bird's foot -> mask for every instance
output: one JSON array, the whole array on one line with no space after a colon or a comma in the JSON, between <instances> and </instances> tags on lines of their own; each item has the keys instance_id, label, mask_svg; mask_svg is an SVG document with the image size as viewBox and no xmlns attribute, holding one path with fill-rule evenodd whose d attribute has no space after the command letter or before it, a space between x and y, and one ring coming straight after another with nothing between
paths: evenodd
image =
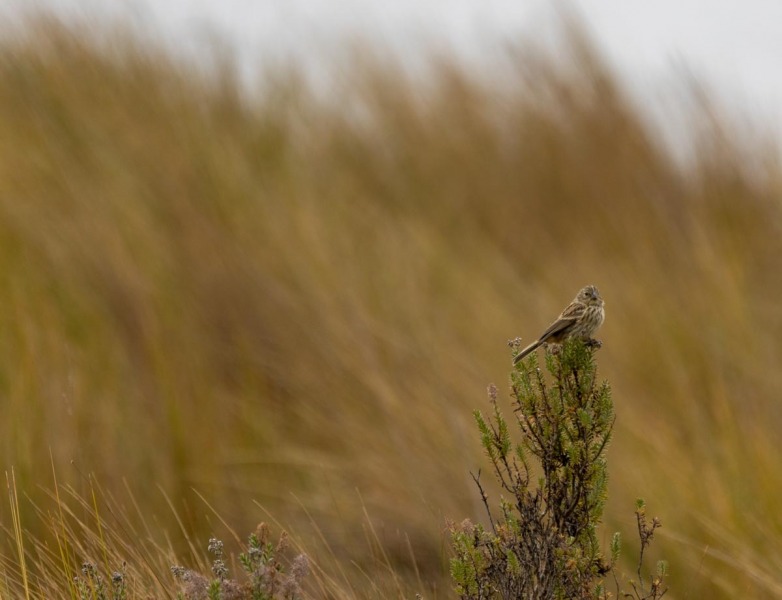
<instances>
[{"instance_id":1,"label":"bird's foot","mask_svg":"<svg viewBox=\"0 0 782 600\"><path fill-rule=\"evenodd\" d=\"M589 339L585 340L585 345L590 348L598 349L602 347L602 341L598 339L592 338L587 338Z\"/></svg>"}]
</instances>

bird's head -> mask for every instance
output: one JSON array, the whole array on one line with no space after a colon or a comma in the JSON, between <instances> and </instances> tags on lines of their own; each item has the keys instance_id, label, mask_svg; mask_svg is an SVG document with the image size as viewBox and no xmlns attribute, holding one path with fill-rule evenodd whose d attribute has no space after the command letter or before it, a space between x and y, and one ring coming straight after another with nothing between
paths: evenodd
<instances>
[{"instance_id":1,"label":"bird's head","mask_svg":"<svg viewBox=\"0 0 782 600\"><path fill-rule=\"evenodd\" d=\"M590 306L599 306L603 305L603 301L596 286L592 285L588 285L579 292L576 298L577 301Z\"/></svg>"}]
</instances>

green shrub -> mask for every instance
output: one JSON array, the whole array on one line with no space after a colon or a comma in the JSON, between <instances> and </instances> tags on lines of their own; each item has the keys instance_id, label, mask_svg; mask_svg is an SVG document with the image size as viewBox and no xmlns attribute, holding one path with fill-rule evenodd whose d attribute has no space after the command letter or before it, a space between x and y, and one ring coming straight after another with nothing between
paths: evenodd
<instances>
[{"instance_id":1,"label":"green shrub","mask_svg":"<svg viewBox=\"0 0 782 600\"><path fill-rule=\"evenodd\" d=\"M501 499L497 517L492 511L479 474L473 476L488 514L489 528L468 521L450 527L454 554L450 569L457 593L464 599L574 599L609 598L604 586L605 576L613 571L621 547L618 533L612 539L610 560L603 556L596 532L606 500L607 477L606 452L615 419L609 384L598 380L592 348L580 341L568 341L556 352L546 352L546 372L539 367L535 354L516 366L511 377L514 417L521 434L521 442L513 444L508 424L497 404L497 389L492 385L488 390L493 413L487 419L479 410L474 413L483 444L500 486L508 496ZM661 572L645 593L639 564L639 582L632 582L634 598L659 598L665 593ZM647 525L642 512L637 512L641 542L641 557L660 521Z\"/></svg>"}]
</instances>

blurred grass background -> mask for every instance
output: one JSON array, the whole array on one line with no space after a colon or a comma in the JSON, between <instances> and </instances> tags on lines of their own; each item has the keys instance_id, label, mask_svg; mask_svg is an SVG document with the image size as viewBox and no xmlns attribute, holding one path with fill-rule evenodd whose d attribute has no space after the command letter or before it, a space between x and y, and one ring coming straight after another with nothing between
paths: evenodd
<instances>
[{"instance_id":1,"label":"blurred grass background","mask_svg":"<svg viewBox=\"0 0 782 600\"><path fill-rule=\"evenodd\" d=\"M679 142L689 148L688 160L677 160L584 37L571 30L570 45L555 57L528 48L499 55L496 82L439 57L415 77L370 48L340 68L328 95L313 90L295 66L267 70L259 92L247 93L229 56L217 60L217 71L175 61L159 48L120 30L104 35L40 20L0 44L0 455L4 468L15 467L16 485L45 514L55 470L59 479L90 497L89 473L130 521L148 520L135 552L157 533L187 560L188 549L166 499L170 498L191 539L202 541L222 528L198 494L236 531L249 533L268 510L358 597L423 593L425 597L450 597L444 519L481 518L482 512L468 472L486 466L471 419L489 382L506 383L510 366L509 337L534 337L587 282L597 284L608 306L599 369L612 384L618 418L610 455L605 540L618 528L632 557L635 497L642 496L664 525L652 554L670 561L672 598L782 597L782 460L779 449L782 342L782 173L778 145L720 109L697 85L681 93ZM21 509L30 536L46 536L39 521ZM10 534L0 566L13 581ZM0 518L7 533L9 512L3 503Z\"/></svg>"}]
</instances>

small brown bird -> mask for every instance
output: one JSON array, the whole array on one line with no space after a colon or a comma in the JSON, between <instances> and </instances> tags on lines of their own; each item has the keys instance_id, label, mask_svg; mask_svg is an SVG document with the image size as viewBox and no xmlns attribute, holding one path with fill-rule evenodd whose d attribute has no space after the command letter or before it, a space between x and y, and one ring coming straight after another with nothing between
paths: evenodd
<instances>
[{"instance_id":1,"label":"small brown bird","mask_svg":"<svg viewBox=\"0 0 782 600\"><path fill-rule=\"evenodd\" d=\"M595 286L589 285L580 290L575 298L562 312L556 321L550 325L540 337L521 351L513 360L514 365L545 342L560 343L569 338L576 337L591 341L591 337L603 323L605 317L604 302Z\"/></svg>"}]
</instances>

